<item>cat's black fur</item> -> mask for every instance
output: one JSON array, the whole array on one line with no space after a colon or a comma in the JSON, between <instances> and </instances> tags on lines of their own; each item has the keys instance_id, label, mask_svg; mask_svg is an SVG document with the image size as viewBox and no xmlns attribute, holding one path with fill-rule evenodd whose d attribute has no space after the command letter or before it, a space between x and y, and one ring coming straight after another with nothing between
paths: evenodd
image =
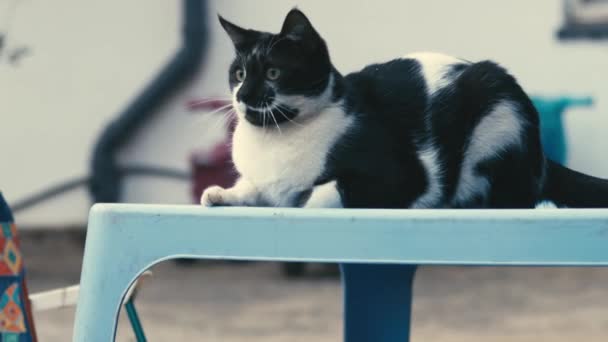
<instances>
[{"instance_id":1,"label":"cat's black fur","mask_svg":"<svg viewBox=\"0 0 608 342\"><path fill-rule=\"evenodd\" d=\"M326 44L301 11L294 9L288 15L279 35L244 29L219 18L234 43L238 55L230 69L230 82L232 90L240 83L235 77L236 70L245 66L248 78L236 95L237 99L252 107L261 107L271 104L277 96L276 92L287 95L299 95L313 98L322 94L328 86L332 86L332 101L341 105L345 113L354 118L354 123L329 151L324 171L316 179L316 186L335 179L343 207L382 208L411 208L430 186L430 177L420 157L422 146L434 146L439 164L440 194L432 202L416 207L497 208L532 208L541 200L550 200L560 205L575 207L608 207L608 182L572 171L547 160L541 149L539 130L539 116L530 99L510 74L495 63L488 61L473 63L463 60L450 66L446 74L451 81L431 96L418 60L410 58L400 58L386 63L370 65L361 71L342 76L332 65ZM456 191L463 176L463 163L467 150L476 138L473 133L478 124L502 103L509 103L521 125L518 142L496 147L496 153L481 160L474 167L475 176L487 179L488 189L459 200ZM250 108L246 108L245 119L254 125L262 127L285 124L299 117L298 107L283 103L283 110L272 118ZM274 88L265 83L264 72L270 66L280 68L282 75Z\"/></svg>"},{"instance_id":2,"label":"cat's black fur","mask_svg":"<svg viewBox=\"0 0 608 342\"><path fill-rule=\"evenodd\" d=\"M359 72L348 75L343 79L347 86L345 106L347 112L358 116L358 127L346 134L332 152L331 174L342 174L339 178L345 201L355 207L402 207L414 201L425 190L426 182L411 182L411 179L425 180L426 174L417 154L416 140L429 134L424 121L430 117L432 134L440 151L440 159L444 167L444 204L452 198L459 178L463 154L474 127L493 105L504 99L516 102L521 105L520 118L528 123L524 132L525 149L514 146L493 158L489 158L478 165L479 176L487 176L493 180L489 198L475 198L467 203L456 203L460 207L532 207L539 200L543 163L538 126L538 116L531 102L513 78L500 67L490 62L456 65L457 69L462 72L455 81L429 99L416 61L407 59L369 66Z\"/></svg>"}]
</instances>

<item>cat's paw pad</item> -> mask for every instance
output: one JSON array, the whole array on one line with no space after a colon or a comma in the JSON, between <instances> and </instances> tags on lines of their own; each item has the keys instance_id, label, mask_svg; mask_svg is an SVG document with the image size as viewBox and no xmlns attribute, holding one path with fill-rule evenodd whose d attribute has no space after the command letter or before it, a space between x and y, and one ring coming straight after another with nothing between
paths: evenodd
<instances>
[{"instance_id":1,"label":"cat's paw pad","mask_svg":"<svg viewBox=\"0 0 608 342\"><path fill-rule=\"evenodd\" d=\"M226 205L226 191L225 189L218 186L213 186L206 189L203 193L201 197L201 205L208 207Z\"/></svg>"}]
</instances>

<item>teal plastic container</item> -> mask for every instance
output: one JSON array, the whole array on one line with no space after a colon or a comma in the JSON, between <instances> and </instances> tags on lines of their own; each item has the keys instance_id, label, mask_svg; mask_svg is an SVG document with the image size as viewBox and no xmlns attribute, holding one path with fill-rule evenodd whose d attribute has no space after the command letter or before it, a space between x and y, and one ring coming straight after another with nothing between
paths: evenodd
<instances>
[{"instance_id":1,"label":"teal plastic container","mask_svg":"<svg viewBox=\"0 0 608 342\"><path fill-rule=\"evenodd\" d=\"M549 159L559 163L565 163L567 156L567 144L563 119L563 115L569 108L577 106L591 106L594 100L590 97L574 97L562 96L560 97L533 97L532 100L540 115L541 129L541 140L545 153Z\"/></svg>"}]
</instances>

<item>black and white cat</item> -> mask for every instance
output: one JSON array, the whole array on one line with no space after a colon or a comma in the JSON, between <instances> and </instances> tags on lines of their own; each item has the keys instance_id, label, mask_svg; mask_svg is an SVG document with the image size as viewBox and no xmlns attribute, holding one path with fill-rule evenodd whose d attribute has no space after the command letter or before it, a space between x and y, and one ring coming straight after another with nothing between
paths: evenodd
<instances>
[{"instance_id":1,"label":"black and white cat","mask_svg":"<svg viewBox=\"0 0 608 342\"><path fill-rule=\"evenodd\" d=\"M497 64L487 61L476 63L436 53L416 53L384 63L371 65L358 72L343 76L332 65L326 44L302 12L294 8L287 16L280 33L274 34L240 28L220 17L221 24L234 43L236 55L229 72L229 81L238 120L233 139L233 159L240 178L233 188L210 187L201 198L202 205L376 208L531 208L544 199L562 206L581 207L608 207L608 181L584 175L560 166L544 157L540 144L538 115L529 98L513 77Z\"/></svg>"}]
</instances>

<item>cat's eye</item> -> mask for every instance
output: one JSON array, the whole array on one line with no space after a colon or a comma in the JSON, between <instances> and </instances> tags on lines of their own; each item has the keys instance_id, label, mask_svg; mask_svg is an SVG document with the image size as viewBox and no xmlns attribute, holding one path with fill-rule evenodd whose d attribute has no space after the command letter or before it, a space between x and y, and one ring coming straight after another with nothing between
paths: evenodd
<instances>
[{"instance_id":1,"label":"cat's eye","mask_svg":"<svg viewBox=\"0 0 608 342\"><path fill-rule=\"evenodd\" d=\"M240 68L235 71L235 76L237 80L237 81L242 82L245 80L246 74L245 70Z\"/></svg>"},{"instance_id":2,"label":"cat's eye","mask_svg":"<svg viewBox=\"0 0 608 342\"><path fill-rule=\"evenodd\" d=\"M279 69L275 68L269 68L266 73L266 77L270 80L274 80L273 81L278 79L281 73Z\"/></svg>"}]
</instances>

